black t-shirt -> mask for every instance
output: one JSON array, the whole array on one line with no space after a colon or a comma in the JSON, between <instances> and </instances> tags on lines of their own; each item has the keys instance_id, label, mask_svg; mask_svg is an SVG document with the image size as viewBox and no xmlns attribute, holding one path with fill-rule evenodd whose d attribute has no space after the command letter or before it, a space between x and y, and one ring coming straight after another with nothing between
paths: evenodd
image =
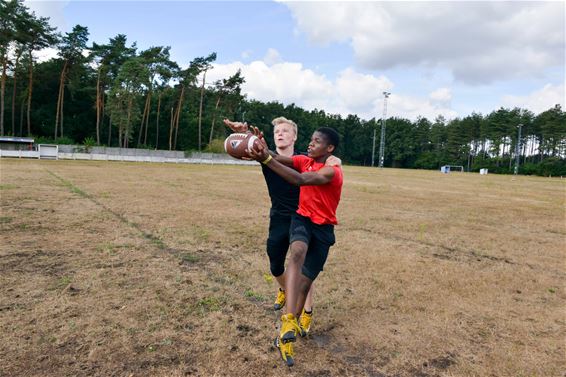
<instances>
[{"instance_id":1,"label":"black t-shirt","mask_svg":"<svg viewBox=\"0 0 566 377\"><path fill-rule=\"evenodd\" d=\"M298 210L299 194L300 190L298 186L291 185L276 173L268 167L262 164L262 170L267 186L272 205L270 212L270 216L276 215L285 216L291 216Z\"/></svg>"}]
</instances>

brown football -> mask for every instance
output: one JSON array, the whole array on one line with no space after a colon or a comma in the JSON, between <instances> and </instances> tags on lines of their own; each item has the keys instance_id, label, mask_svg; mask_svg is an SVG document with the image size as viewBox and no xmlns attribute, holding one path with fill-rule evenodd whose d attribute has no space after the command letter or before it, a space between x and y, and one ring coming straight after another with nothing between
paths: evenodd
<instances>
[{"instance_id":1,"label":"brown football","mask_svg":"<svg viewBox=\"0 0 566 377\"><path fill-rule=\"evenodd\" d=\"M254 135L250 133L233 133L226 138L224 144L224 148L227 153L231 156L238 159L242 159L242 157L249 157L248 152L247 154L246 149L252 149L255 144L260 142L258 138Z\"/></svg>"}]
</instances>

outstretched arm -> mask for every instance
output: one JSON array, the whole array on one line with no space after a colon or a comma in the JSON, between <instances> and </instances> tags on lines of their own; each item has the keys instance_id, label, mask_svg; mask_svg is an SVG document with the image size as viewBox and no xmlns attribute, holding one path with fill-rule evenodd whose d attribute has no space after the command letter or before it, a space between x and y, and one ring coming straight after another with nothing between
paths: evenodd
<instances>
[{"instance_id":1,"label":"outstretched arm","mask_svg":"<svg viewBox=\"0 0 566 377\"><path fill-rule=\"evenodd\" d=\"M268 150L264 149L263 145L259 145L250 151L250 156L254 159L266 165L289 183L297 186L314 185L323 185L329 183L333 178L335 173L333 168L329 166L326 166L316 172L308 172L300 173L293 169L284 165L280 162L272 157Z\"/></svg>"},{"instance_id":2,"label":"outstretched arm","mask_svg":"<svg viewBox=\"0 0 566 377\"><path fill-rule=\"evenodd\" d=\"M226 126L230 128L233 132L241 133L245 133L248 132L248 126L246 122L237 122L231 121L228 119L224 119L223 121Z\"/></svg>"},{"instance_id":3,"label":"outstretched arm","mask_svg":"<svg viewBox=\"0 0 566 377\"><path fill-rule=\"evenodd\" d=\"M273 152L268 150L272 157L284 165L289 167L293 167L293 160L289 157L276 154ZM332 155L326 160L325 165L330 167L335 166L341 167L342 163L341 159L333 155ZM260 139L264 145L265 148L268 149L267 143L266 143L262 132L258 128L254 126L250 126L250 132L252 133ZM239 123L231 122L225 119L225 124L227 121L233 124L241 125L245 125L247 130L247 123ZM232 129L232 126L228 126Z\"/></svg>"},{"instance_id":4,"label":"outstretched arm","mask_svg":"<svg viewBox=\"0 0 566 377\"><path fill-rule=\"evenodd\" d=\"M293 161L291 157L284 156L275 154L274 152L269 151L273 158L280 163L287 167L292 168L293 168Z\"/></svg>"}]
</instances>

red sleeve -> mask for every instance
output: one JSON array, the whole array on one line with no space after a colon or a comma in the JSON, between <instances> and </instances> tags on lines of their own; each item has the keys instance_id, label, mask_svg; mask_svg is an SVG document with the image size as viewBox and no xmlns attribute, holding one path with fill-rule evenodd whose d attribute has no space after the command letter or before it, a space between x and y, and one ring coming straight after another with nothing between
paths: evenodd
<instances>
[{"instance_id":1,"label":"red sleeve","mask_svg":"<svg viewBox=\"0 0 566 377\"><path fill-rule=\"evenodd\" d=\"M331 184L338 185L342 185L343 181L343 176L341 168L337 166L333 166L334 171L335 173L333 178L331 182Z\"/></svg>"},{"instance_id":2,"label":"red sleeve","mask_svg":"<svg viewBox=\"0 0 566 377\"><path fill-rule=\"evenodd\" d=\"M294 155L293 157L292 155L293 164L293 168L298 171L301 172L305 171L305 165L308 160L308 158L307 156L299 155Z\"/></svg>"}]
</instances>

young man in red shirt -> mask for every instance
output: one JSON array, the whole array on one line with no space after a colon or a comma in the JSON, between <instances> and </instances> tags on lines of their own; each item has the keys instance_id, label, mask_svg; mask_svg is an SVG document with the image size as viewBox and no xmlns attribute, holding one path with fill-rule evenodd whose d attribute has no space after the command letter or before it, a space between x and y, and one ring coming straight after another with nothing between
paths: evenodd
<instances>
[{"instance_id":1,"label":"young man in red shirt","mask_svg":"<svg viewBox=\"0 0 566 377\"><path fill-rule=\"evenodd\" d=\"M308 156L297 156L287 157L278 155L268 150L264 143L249 152L251 157L268 167L288 182L300 187L299 207L292 219L290 231L290 254L286 279L287 314L283 315L280 333L274 344L280 349L281 356L288 366L294 365L294 356L293 345L301 329L298 322L308 292L314 280L323 269L330 248L335 242L334 227L337 223L336 210L340 199L343 180L342 169L336 166L325 166L326 161L339 145L339 135L334 129L323 127L316 130L313 134L307 150Z\"/></svg>"},{"instance_id":2,"label":"young man in red shirt","mask_svg":"<svg viewBox=\"0 0 566 377\"><path fill-rule=\"evenodd\" d=\"M267 242L267 253L270 263L270 271L280 286L274 304L274 309L279 310L283 308L286 300L285 293L285 262L290 243L289 232L293 215L298 210L299 196L299 188L289 183L265 165L261 165L271 202L269 232ZM274 154L290 157L298 154L295 150L294 145L297 139L297 124L291 120L281 117L272 120L275 148ZM306 336L309 332L313 315L313 291L314 285L312 285L307 296L299 321L302 336ZM223 123L233 131L242 133L253 132L246 123L231 121L225 118ZM327 166L341 165L341 160L334 156L330 156L326 161Z\"/></svg>"}]
</instances>

